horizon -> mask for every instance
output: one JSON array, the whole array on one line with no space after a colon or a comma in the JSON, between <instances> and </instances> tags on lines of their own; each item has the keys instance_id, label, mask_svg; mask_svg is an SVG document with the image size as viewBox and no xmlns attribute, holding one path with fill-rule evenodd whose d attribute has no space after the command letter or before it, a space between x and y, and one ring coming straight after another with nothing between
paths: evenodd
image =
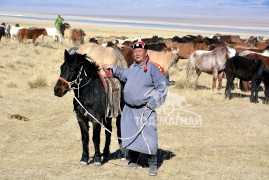
<instances>
[{"instance_id":1,"label":"horizon","mask_svg":"<svg viewBox=\"0 0 269 180\"><path fill-rule=\"evenodd\" d=\"M79 2L67 0L49 0L45 1L37 0L30 0L26 2L21 0L8 1L4 0L0 0L0 12L26 13L55 15L60 14L63 16L96 16L107 18L114 18L133 19L177 22L218 25L258 26L263 27L268 26L269 4L269 0L258 0L254 1L248 0L216 0L212 3L211 0L155 0L154 2L147 0L138 0L134 1L128 0L101 0L94 2L83 0Z\"/></svg>"}]
</instances>

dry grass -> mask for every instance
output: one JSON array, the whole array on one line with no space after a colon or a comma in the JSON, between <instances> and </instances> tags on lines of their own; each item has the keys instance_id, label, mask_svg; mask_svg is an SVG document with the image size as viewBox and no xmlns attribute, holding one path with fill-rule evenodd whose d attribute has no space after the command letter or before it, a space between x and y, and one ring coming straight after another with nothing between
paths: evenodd
<instances>
[{"instance_id":1,"label":"dry grass","mask_svg":"<svg viewBox=\"0 0 269 180\"><path fill-rule=\"evenodd\" d=\"M48 85L47 86L47 81L45 77L41 76L39 76L30 81L28 83L31 89L43 87L47 87Z\"/></svg>"},{"instance_id":2,"label":"dry grass","mask_svg":"<svg viewBox=\"0 0 269 180\"><path fill-rule=\"evenodd\" d=\"M148 178L146 168L132 170L121 168L126 164L115 158L106 163L99 168L95 168L91 165L84 167L79 166L81 147L80 132L72 106L72 96L68 94L61 98L55 97L53 93L53 88L59 75L59 68L63 61L64 50L69 48L73 45L65 39L63 44L58 45L49 40L42 42L42 38L37 40L38 44L34 46L28 42L22 45L4 38L1 42L0 54L5 56L0 62L0 76L2 83L0 83L0 118L0 151L1 155L0 168L0 179L7 179L122 179L141 179ZM269 179L269 155L268 106L261 103L253 104L249 102L249 93L243 93L238 90L232 92L241 94L241 98L235 97L231 100L224 100L223 89L219 92L211 92L212 77L204 73L199 77L198 85L205 88L197 90L193 90L193 80L186 80L186 72L187 60L183 60L178 63L179 70L175 68L171 69L170 79L175 81L175 85L169 88L169 93L166 103L158 109L159 147L162 153L158 155L162 163L159 169L158 179ZM111 148L112 153L118 150L114 121ZM91 33L100 35L113 34L121 34L121 31L108 31L104 29ZM30 120L22 121L15 118L11 118L14 114ZM102 130L101 143L101 149L104 145L104 130ZM95 151L90 141L90 151L91 157ZM260 97L265 96L260 91ZM9 88L15 84L17 87ZM222 86L225 86L225 79Z\"/></svg>"},{"instance_id":3,"label":"dry grass","mask_svg":"<svg viewBox=\"0 0 269 180\"><path fill-rule=\"evenodd\" d=\"M7 85L8 88L17 88L18 87L16 83L12 82L9 82Z\"/></svg>"}]
</instances>

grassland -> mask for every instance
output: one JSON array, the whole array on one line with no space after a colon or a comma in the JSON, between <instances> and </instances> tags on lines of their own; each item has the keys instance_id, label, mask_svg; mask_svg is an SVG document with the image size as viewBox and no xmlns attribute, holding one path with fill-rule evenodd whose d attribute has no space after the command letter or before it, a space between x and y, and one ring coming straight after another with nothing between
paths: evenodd
<instances>
[{"instance_id":1,"label":"grassland","mask_svg":"<svg viewBox=\"0 0 269 180\"><path fill-rule=\"evenodd\" d=\"M0 179L140 179L148 178L148 168L136 169L126 169L122 167L126 164L117 159L118 146L114 121L111 148L111 160L98 168L91 166L83 167L79 165L82 149L81 145L80 132L72 107L72 97L70 93L61 98L54 97L53 88L58 78L63 60L64 50L73 46L66 38L62 44L55 44L50 38L39 38L35 47L29 40L24 44L20 44L16 41L3 38L0 44L0 52L1 56L0 65L0 110L0 154L1 158L0 165ZM175 85L170 86L166 103L158 109L159 155L159 173L156 179L269 179L269 137L268 106L262 103L263 92L259 93L261 103L255 104L249 102L249 93L243 93L238 90L234 90L235 97L231 100L225 100L223 95L224 89L215 92L211 91L212 76L203 73L199 79L200 89L196 91L192 87L192 81L186 79L186 72L187 60L181 60L177 65L179 70L175 68L171 69L171 80L175 81ZM145 37L155 35L166 37L171 37L176 34L162 30L151 32L146 28L133 29L103 26L103 29L92 27L86 30L86 34L103 36L118 35L133 36L140 33ZM102 130L101 148L104 146L104 130ZM90 152L92 156L94 151L91 141L90 146ZM33 21L31 25L41 25ZM226 85L225 79L222 86Z\"/></svg>"}]
</instances>

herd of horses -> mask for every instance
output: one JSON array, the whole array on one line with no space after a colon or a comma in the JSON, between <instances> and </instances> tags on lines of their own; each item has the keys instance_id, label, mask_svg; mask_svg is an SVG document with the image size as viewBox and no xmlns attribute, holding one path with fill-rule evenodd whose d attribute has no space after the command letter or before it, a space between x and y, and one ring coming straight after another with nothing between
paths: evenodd
<instances>
[{"instance_id":1,"label":"herd of horses","mask_svg":"<svg viewBox=\"0 0 269 180\"><path fill-rule=\"evenodd\" d=\"M89 122L92 122L92 126L93 134L92 138L95 152L92 161L95 166L99 166L103 163L101 155L106 159L110 152L109 147L111 139L111 133L112 127L111 122L111 118L106 117L105 112L106 108L106 93L104 84L100 75L100 71L102 71L102 64L114 64L127 69L134 61L132 55L132 48L127 45L119 45L111 43L106 43L107 47L98 44L98 39L93 42L88 42L76 48L72 48L68 51L65 50L64 61L61 67L60 76L54 88L54 92L56 96L62 97L70 90L74 90L74 109L76 113L81 132L83 149L80 164L85 165L89 165L89 151L88 147L89 139ZM212 89L216 88L216 80L219 80L218 90L222 88L221 81L224 76L228 77L225 92L225 98L232 98L231 91L234 87L233 79L238 78L244 81L251 81L251 89L250 102L258 103L258 92L260 83L263 82L265 90L265 103L269 104L269 57L267 56L267 47L261 50L253 51L254 47L250 48L252 50L240 51L241 57L236 49L227 44L217 46L211 50L204 50L198 49L188 55L189 63L187 69L187 75L189 76L196 71L197 80L202 71L213 75L213 82ZM150 39L145 39L151 48L148 52L150 59L154 62L162 65L164 69L168 72L169 68L175 64L181 56L179 54L181 49L177 48L162 50L164 41L153 44ZM105 134L106 138L103 153L100 152L100 134L102 125L106 128ZM121 140L130 137L121 137L120 130L120 114L116 118L118 142L120 146ZM126 151L121 148L120 157L126 157ZM120 98L122 108L125 102ZM197 47L194 44L193 48ZM130 43L132 45L135 41Z\"/></svg>"},{"instance_id":2,"label":"herd of horses","mask_svg":"<svg viewBox=\"0 0 269 180\"><path fill-rule=\"evenodd\" d=\"M74 29L76 28L71 29L71 27L69 23L64 23L60 25L60 29L58 31L58 29L54 27L40 28L35 27L29 28L21 27L18 23L13 26L9 25L11 24L2 23L0 26L0 41L3 36L5 36L14 40L17 38L20 43L21 43L27 39L32 39L32 42L35 43L37 38L41 36L41 35L46 36L50 36L55 42L60 43L62 42L62 38L65 37L65 31L66 29L70 29L70 39L73 43L74 45L78 45L83 43L84 41L84 36L86 35L82 29Z\"/></svg>"},{"instance_id":3,"label":"herd of horses","mask_svg":"<svg viewBox=\"0 0 269 180\"><path fill-rule=\"evenodd\" d=\"M83 150L80 162L83 165L87 165L90 159L88 146L89 140L89 122L92 122L93 132L92 141L93 139L95 153L93 157L93 165L100 166L102 162L101 155L107 158L110 152L109 147L111 139L112 123L111 117L106 117L107 103L106 86L101 74L103 64L113 64L127 69L134 62L133 51L131 47L136 41L134 38L113 36L104 38L100 37L91 38L85 42L84 37L87 34L81 29L71 29L71 35L74 35L72 41L76 47L64 51L64 61L61 67L60 76L54 88L54 94L60 97L64 96L68 91L74 91L74 99L73 104L81 131ZM262 40L259 38L251 37L247 39L242 39L238 36L222 35L217 34L209 37L187 35L181 38L177 36L165 39L157 36L142 40L148 44L148 54L151 61L163 67L166 77L169 78L169 71L172 66L176 65L180 59L188 59L187 74L187 78L195 74L196 80L196 85L198 85L198 78L202 72L213 75L212 91L216 88L216 81L219 80L218 89L222 89L222 81L223 77L227 77L227 82L225 92L225 98L232 99L232 95L231 90L235 88L234 81L237 78L244 82L251 82L250 88L251 92L250 98L250 102L257 103L259 98L258 93L260 89L260 84L264 83L264 103L269 104L269 40ZM21 43L25 39L33 39L33 44L40 35L45 35L52 36L54 40L61 42L61 37L64 37L64 30L72 27L68 24L63 24L63 32L55 31L53 29L43 28L26 29L18 26L11 27L9 37L17 37ZM102 154L100 151L100 134L102 125L106 128L106 137L105 146ZM120 130L120 114L116 118L118 142L121 145L121 139L126 137L121 137ZM6 35L6 25L0 26L0 38L2 33ZM118 97L122 108L124 104L122 97ZM126 158L126 152L122 149L121 156ZM17 29L16 36L12 33Z\"/></svg>"}]
</instances>

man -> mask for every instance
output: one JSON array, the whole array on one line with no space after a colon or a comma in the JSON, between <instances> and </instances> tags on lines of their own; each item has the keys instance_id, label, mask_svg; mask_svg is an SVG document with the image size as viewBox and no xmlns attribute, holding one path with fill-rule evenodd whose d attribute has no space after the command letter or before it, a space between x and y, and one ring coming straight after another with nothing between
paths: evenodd
<instances>
[{"instance_id":1,"label":"man","mask_svg":"<svg viewBox=\"0 0 269 180\"><path fill-rule=\"evenodd\" d=\"M58 17L55 21L55 27L60 31L61 24L63 24L64 20L59 14Z\"/></svg>"},{"instance_id":2,"label":"man","mask_svg":"<svg viewBox=\"0 0 269 180\"><path fill-rule=\"evenodd\" d=\"M157 124L156 119L157 115L155 109L164 103L168 90L168 81L156 65L149 61L149 58L147 54L147 46L143 41L139 41L133 45L133 53L135 61L129 68L123 69L117 66L108 65L104 65L104 69L112 69L114 75L124 82L126 82L124 88L124 99L126 104L123 110L121 120L121 125L122 147L129 150L129 162L127 167L140 167L137 163L139 159L140 153L144 153L148 155L149 171L149 175L157 175L157 153L158 145Z\"/></svg>"}]
</instances>

